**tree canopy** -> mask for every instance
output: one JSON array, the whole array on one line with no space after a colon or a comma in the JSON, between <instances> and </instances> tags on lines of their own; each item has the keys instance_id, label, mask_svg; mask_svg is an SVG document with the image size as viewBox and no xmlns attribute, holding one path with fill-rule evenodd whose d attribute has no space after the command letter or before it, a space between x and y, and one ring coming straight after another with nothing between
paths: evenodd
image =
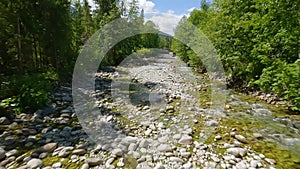
<instances>
[{"instance_id":1,"label":"tree canopy","mask_svg":"<svg viewBox=\"0 0 300 169\"><path fill-rule=\"evenodd\" d=\"M189 18L184 17L176 29L175 35L187 34L185 30L181 30L182 22L186 20L197 26L213 43L221 58L227 74L230 85L237 87L245 87L255 89L260 89L264 91L273 93L290 100L290 107L294 110L300 110L300 68L299 64L300 42L299 38L300 36L300 1L286 0L250 0L246 1L216 0L210 4L203 0L201 4L200 10L195 10L191 13ZM185 61L196 67L203 67L202 63L195 61L195 56L189 48L173 39L172 49Z\"/></svg>"},{"instance_id":2,"label":"tree canopy","mask_svg":"<svg viewBox=\"0 0 300 169\"><path fill-rule=\"evenodd\" d=\"M65 79L66 76L70 78L78 55L82 49L84 45L92 35L106 24L116 19L120 18L126 22L136 23L135 29L151 29L157 31L157 27L151 22L144 23L144 12L137 5L137 1L132 1L129 6L125 6L127 0L95 0L95 9L91 8L87 0L38 0L22 1L2 0L0 3L0 71L1 87L0 98L3 99L0 107L9 107L9 105L16 105L24 109L27 107L35 108L45 104L48 97L48 93L51 88L45 86L53 86L52 80ZM110 50L106 55L102 65L116 65L122 61L125 57L137 50L143 48L151 48L158 47L160 42L158 34L145 34L129 38L119 43ZM34 102L38 103L34 106L28 104Z\"/></svg>"}]
</instances>

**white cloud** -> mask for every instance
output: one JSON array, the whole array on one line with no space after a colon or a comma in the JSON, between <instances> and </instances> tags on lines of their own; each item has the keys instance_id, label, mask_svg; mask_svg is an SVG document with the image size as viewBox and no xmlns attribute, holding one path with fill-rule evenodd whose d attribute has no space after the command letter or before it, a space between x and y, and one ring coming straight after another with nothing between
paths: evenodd
<instances>
[{"instance_id":1,"label":"white cloud","mask_svg":"<svg viewBox=\"0 0 300 169\"><path fill-rule=\"evenodd\" d=\"M178 23L184 15L185 14L179 15L175 14L174 11L169 11L166 13L159 13L149 18L146 18L146 20L150 20L154 22L159 28L161 32L167 33L171 35L174 35L174 30L178 24Z\"/></svg>"},{"instance_id":2,"label":"white cloud","mask_svg":"<svg viewBox=\"0 0 300 169\"><path fill-rule=\"evenodd\" d=\"M145 21L151 20L152 21L157 25L162 32L167 33L171 35L174 35L174 30L178 24L178 23L183 16L186 15L188 16L189 14L188 13L192 11L192 10L196 8L190 8L187 12L187 14L176 14L173 10L169 10L168 12L161 12L155 9L155 4L153 1L149 0L138 0L138 5L140 10L143 9L144 9L145 17ZM95 9L95 5L93 1L94 0L88 0L90 5L93 8L91 9ZM126 6L129 6L129 3L133 1L131 0L126 0Z\"/></svg>"},{"instance_id":3,"label":"white cloud","mask_svg":"<svg viewBox=\"0 0 300 169\"><path fill-rule=\"evenodd\" d=\"M154 3L151 1L143 0L139 0L138 3L140 9L144 9L144 12L147 13L152 13L154 11L155 3Z\"/></svg>"},{"instance_id":4,"label":"white cloud","mask_svg":"<svg viewBox=\"0 0 300 169\"><path fill-rule=\"evenodd\" d=\"M144 9L144 13L146 14L147 13L153 13L154 11L155 3L151 2L153 1L143 0L137 0L137 5L140 10L143 9ZM129 10L130 6L130 2L131 4L132 0L124 0L121 2L124 2L124 4L127 10Z\"/></svg>"},{"instance_id":5,"label":"white cloud","mask_svg":"<svg viewBox=\"0 0 300 169\"><path fill-rule=\"evenodd\" d=\"M193 7L189 9L186 11L191 12L197 8L195 7Z\"/></svg>"}]
</instances>

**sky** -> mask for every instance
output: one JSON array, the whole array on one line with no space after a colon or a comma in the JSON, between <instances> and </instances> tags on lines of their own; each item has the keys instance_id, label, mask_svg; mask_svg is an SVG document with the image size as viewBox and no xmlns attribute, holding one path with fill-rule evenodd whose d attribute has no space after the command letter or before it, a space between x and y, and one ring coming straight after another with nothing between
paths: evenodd
<instances>
[{"instance_id":1,"label":"sky","mask_svg":"<svg viewBox=\"0 0 300 169\"><path fill-rule=\"evenodd\" d=\"M159 28L161 32L167 33L171 35L174 35L174 30L180 20L184 15L188 16L190 12L194 9L199 9L201 0L139 0L138 4L140 9L144 9L145 15L145 21L150 20L154 22ZM93 0L89 0L91 6L93 6ZM126 0L129 1L131 0Z\"/></svg>"}]
</instances>

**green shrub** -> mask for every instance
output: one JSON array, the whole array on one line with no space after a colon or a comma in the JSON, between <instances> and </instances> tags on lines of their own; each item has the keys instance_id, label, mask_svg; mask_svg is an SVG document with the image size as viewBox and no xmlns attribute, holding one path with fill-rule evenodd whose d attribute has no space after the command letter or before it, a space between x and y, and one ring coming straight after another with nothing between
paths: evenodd
<instances>
[{"instance_id":1,"label":"green shrub","mask_svg":"<svg viewBox=\"0 0 300 169\"><path fill-rule=\"evenodd\" d=\"M300 60L298 59L295 63L291 64L279 60L276 62L271 66L263 70L263 74L261 75L260 79L254 82L253 84L256 84L262 89L266 92L273 92L277 94L278 96L283 97L289 101L291 105L291 109L294 111L300 111Z\"/></svg>"},{"instance_id":2,"label":"green shrub","mask_svg":"<svg viewBox=\"0 0 300 169\"><path fill-rule=\"evenodd\" d=\"M31 108L36 109L44 105L49 99L49 92L51 89L51 83L42 76L35 76L31 77L27 78L29 79L25 79L25 83L21 86L20 90L19 99L19 105L22 109Z\"/></svg>"},{"instance_id":3,"label":"green shrub","mask_svg":"<svg viewBox=\"0 0 300 169\"><path fill-rule=\"evenodd\" d=\"M53 87L53 83L58 80L57 74L52 71L46 73L29 75L8 77L4 81L6 82L1 85L1 91L0 96L2 100L0 106L1 107L7 110L11 110L17 113L19 113L29 109L35 109L39 108L44 105L49 101L49 95Z\"/></svg>"}]
</instances>

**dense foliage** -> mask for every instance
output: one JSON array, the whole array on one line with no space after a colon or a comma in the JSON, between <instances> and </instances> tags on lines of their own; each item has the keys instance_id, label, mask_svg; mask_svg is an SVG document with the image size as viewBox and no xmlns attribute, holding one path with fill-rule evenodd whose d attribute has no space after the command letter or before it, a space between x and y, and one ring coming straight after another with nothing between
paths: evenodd
<instances>
[{"instance_id":1,"label":"dense foliage","mask_svg":"<svg viewBox=\"0 0 300 169\"><path fill-rule=\"evenodd\" d=\"M230 86L241 87L246 87L254 89L259 89L276 94L289 100L290 106L293 110L300 110L300 89L299 82L300 70L299 63L300 43L299 39L300 35L300 1L286 0L249 0L245 1L239 0L216 0L210 5L203 0L201 4L201 9L193 11L189 18L183 18L181 22L191 22L204 32L213 43L221 58L229 79ZM189 48L174 39L172 46L172 50L178 54L184 61L188 62L197 67L203 67L202 63L195 61L195 56ZM176 28L176 35L186 33L181 27L182 23Z\"/></svg>"},{"instance_id":2,"label":"dense foliage","mask_svg":"<svg viewBox=\"0 0 300 169\"><path fill-rule=\"evenodd\" d=\"M4 83L1 84L1 90L0 95L2 100L0 103L0 108L2 108L7 112L15 112L19 113L26 110L28 111L33 110L39 108L49 101L49 96L53 86L54 86L58 79L57 74L53 71L49 71L45 73L34 74L28 75L18 75L8 76L4 78L6 79L1 79Z\"/></svg>"},{"instance_id":3,"label":"dense foliage","mask_svg":"<svg viewBox=\"0 0 300 169\"><path fill-rule=\"evenodd\" d=\"M114 19L121 18L126 22L134 22L138 29L152 29L157 30L156 26L150 21L144 23L144 16L143 11L138 8L136 0L131 1L130 3L123 0L95 0L96 8L92 10L87 0L77 0L73 1L65 0L36 0L24 1L0 0L0 7L0 81L1 79L0 89L1 109L12 109L18 112L37 108L45 104L49 99L49 93L53 87L54 81L68 77L72 74L73 68L78 55L83 46L92 35L99 29ZM121 42L108 52L104 60L103 65L116 65L122 61L125 57L137 50L143 48L153 48L158 47L161 40L157 34L145 34L132 37ZM57 78L49 78L49 71L52 76Z\"/></svg>"}]
</instances>

